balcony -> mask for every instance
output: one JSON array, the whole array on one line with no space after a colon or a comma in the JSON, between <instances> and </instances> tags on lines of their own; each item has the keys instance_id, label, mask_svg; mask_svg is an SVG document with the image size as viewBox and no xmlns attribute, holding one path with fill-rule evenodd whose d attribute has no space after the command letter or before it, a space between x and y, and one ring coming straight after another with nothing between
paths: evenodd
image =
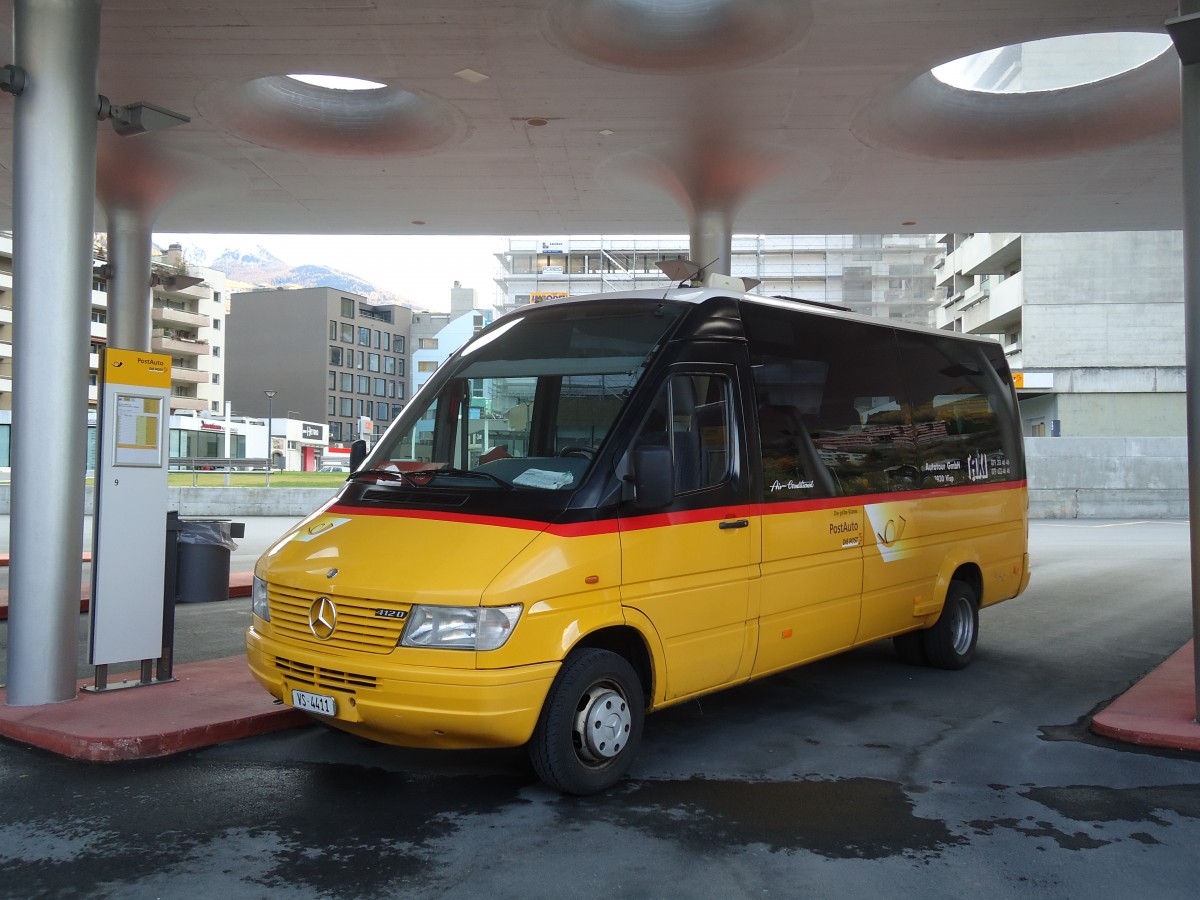
<instances>
[{"instance_id":1,"label":"balcony","mask_svg":"<svg viewBox=\"0 0 1200 900\"><path fill-rule=\"evenodd\" d=\"M152 321L195 327L203 327L211 324L210 317L180 309L165 304L155 303L152 308Z\"/></svg>"},{"instance_id":2,"label":"balcony","mask_svg":"<svg viewBox=\"0 0 1200 900\"><path fill-rule=\"evenodd\" d=\"M1021 233L980 233L973 236L962 244L958 250L960 271L965 275L1002 274L1021 260Z\"/></svg>"},{"instance_id":3,"label":"balcony","mask_svg":"<svg viewBox=\"0 0 1200 900\"><path fill-rule=\"evenodd\" d=\"M982 334L994 334L1009 331L1020 321L1023 302L1023 278L1021 272L998 283L991 283L987 296L962 311L963 330L971 333Z\"/></svg>"},{"instance_id":4,"label":"balcony","mask_svg":"<svg viewBox=\"0 0 1200 900\"><path fill-rule=\"evenodd\" d=\"M170 355L179 355L187 357L208 356L211 352L208 342L195 339L178 337L161 329L153 329L151 344L152 350Z\"/></svg>"},{"instance_id":5,"label":"balcony","mask_svg":"<svg viewBox=\"0 0 1200 900\"><path fill-rule=\"evenodd\" d=\"M171 371L171 381L174 382L192 384L208 384L210 381L210 373L199 369L177 366L172 366Z\"/></svg>"},{"instance_id":6,"label":"balcony","mask_svg":"<svg viewBox=\"0 0 1200 900\"><path fill-rule=\"evenodd\" d=\"M181 409L186 410L205 411L209 409L209 401L192 397L182 397L172 395L169 399L169 406L172 411Z\"/></svg>"}]
</instances>

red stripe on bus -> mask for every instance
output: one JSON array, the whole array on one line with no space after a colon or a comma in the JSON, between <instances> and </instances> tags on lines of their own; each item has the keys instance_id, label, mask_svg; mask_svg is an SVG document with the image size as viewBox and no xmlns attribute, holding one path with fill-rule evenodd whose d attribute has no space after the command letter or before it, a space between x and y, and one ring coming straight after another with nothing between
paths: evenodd
<instances>
[{"instance_id":1,"label":"red stripe on bus","mask_svg":"<svg viewBox=\"0 0 1200 900\"><path fill-rule=\"evenodd\" d=\"M941 488L891 493L881 493L844 497L724 506L582 522L551 524L527 519L423 510L381 508L335 505L326 510L327 514L377 516L512 528L549 533L559 537L582 537L733 519L810 512L835 508L862 507L883 503L908 502L947 497L988 493L1027 488L1027 480Z\"/></svg>"}]
</instances>

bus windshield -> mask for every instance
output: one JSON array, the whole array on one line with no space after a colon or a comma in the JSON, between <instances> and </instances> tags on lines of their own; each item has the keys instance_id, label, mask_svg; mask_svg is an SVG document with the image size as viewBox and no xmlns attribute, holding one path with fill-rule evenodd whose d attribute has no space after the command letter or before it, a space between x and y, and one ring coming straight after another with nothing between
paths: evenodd
<instances>
[{"instance_id":1,"label":"bus windshield","mask_svg":"<svg viewBox=\"0 0 1200 900\"><path fill-rule=\"evenodd\" d=\"M580 485L650 359L686 307L647 300L560 304L503 319L475 337L440 369L379 442L360 474L404 480L414 485L466 489L571 491Z\"/></svg>"}]
</instances>

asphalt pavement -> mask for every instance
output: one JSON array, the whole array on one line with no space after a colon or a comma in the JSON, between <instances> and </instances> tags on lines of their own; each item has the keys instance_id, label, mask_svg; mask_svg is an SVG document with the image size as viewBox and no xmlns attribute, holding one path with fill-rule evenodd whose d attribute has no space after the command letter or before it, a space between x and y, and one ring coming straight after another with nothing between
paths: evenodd
<instances>
[{"instance_id":1,"label":"asphalt pavement","mask_svg":"<svg viewBox=\"0 0 1200 900\"><path fill-rule=\"evenodd\" d=\"M159 760L104 764L77 763L9 742L0 742L0 897L561 897L900 897L1185 898L1195 897L1200 826L1200 754L1152 750L1102 739L1087 730L1089 718L1192 636L1186 522L1040 522L1031 525L1032 584L1023 597L983 612L977 660L961 673L905 666L884 642L650 716L630 778L602 797L563 798L538 783L521 750L436 752L385 747L319 727L273 733ZM181 605L177 654L239 648L247 602Z\"/></svg>"}]
</instances>

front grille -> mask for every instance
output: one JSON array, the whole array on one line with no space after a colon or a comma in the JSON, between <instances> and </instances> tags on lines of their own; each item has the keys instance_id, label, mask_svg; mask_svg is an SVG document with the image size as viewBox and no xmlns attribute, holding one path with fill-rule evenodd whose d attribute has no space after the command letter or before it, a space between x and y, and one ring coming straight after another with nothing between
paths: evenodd
<instances>
[{"instance_id":1,"label":"front grille","mask_svg":"<svg viewBox=\"0 0 1200 900\"><path fill-rule=\"evenodd\" d=\"M381 604L367 599L341 595L323 594L270 585L269 600L272 627L279 637L308 644L317 643L323 646L351 651L381 654L391 652L397 645L405 619L380 617L375 615ZM309 624L309 611L313 602L321 596L328 596L337 608L337 625L329 638L321 640L314 635ZM410 610L408 605L387 605L388 609Z\"/></svg>"},{"instance_id":2,"label":"front grille","mask_svg":"<svg viewBox=\"0 0 1200 900\"><path fill-rule=\"evenodd\" d=\"M319 689L354 694L358 688L373 689L377 686L375 677L329 669L291 660L280 657L275 657L275 667L286 676L290 684L302 684Z\"/></svg>"}]
</instances>

